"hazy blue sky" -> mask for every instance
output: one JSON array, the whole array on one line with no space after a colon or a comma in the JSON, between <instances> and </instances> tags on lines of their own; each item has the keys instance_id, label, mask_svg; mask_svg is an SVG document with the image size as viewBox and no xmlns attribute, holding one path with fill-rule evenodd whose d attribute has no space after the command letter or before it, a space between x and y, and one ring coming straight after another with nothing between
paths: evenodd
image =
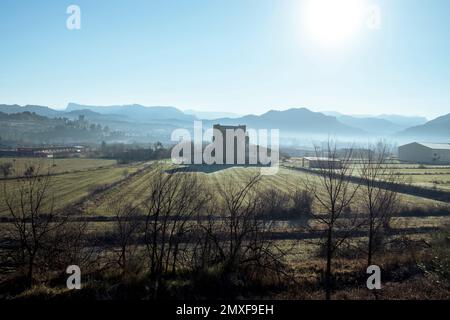
<instances>
[{"instance_id":1,"label":"hazy blue sky","mask_svg":"<svg viewBox=\"0 0 450 320\"><path fill-rule=\"evenodd\" d=\"M55 0L0 0L0 103L39 104L62 109L69 101L99 105L138 103L146 105L172 105L180 108L258 114L271 109L285 109L289 107L308 107L314 110L335 110L346 113L399 113L431 117L450 112L450 0L362 0L364 5L377 4L381 11L381 29L373 30L363 27L348 41L332 47L324 46L306 31L303 23L304 1L293 0ZM66 9L71 3L81 7L81 30L67 30L66 25Z\"/></svg>"}]
</instances>

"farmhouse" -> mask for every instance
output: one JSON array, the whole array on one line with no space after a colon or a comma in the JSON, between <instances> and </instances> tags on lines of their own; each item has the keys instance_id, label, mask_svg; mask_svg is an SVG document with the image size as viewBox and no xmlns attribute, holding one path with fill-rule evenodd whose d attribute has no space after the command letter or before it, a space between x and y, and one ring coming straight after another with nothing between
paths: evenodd
<instances>
[{"instance_id":1,"label":"farmhouse","mask_svg":"<svg viewBox=\"0 0 450 320\"><path fill-rule=\"evenodd\" d=\"M409 144L403 145L398 148L399 161L430 164L450 164L450 143L421 143L415 142Z\"/></svg>"},{"instance_id":2,"label":"farmhouse","mask_svg":"<svg viewBox=\"0 0 450 320\"><path fill-rule=\"evenodd\" d=\"M324 168L340 169L342 168L342 164L341 160L335 158L319 157L306 157L302 158L302 165L303 167L316 168Z\"/></svg>"}]
</instances>

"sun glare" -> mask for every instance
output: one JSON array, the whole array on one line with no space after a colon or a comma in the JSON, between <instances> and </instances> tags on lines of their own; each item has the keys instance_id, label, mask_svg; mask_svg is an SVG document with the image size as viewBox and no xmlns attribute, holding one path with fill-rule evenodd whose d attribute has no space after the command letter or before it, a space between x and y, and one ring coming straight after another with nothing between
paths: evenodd
<instances>
[{"instance_id":1,"label":"sun glare","mask_svg":"<svg viewBox=\"0 0 450 320\"><path fill-rule=\"evenodd\" d=\"M339 46L349 41L357 34L361 27L363 18L363 0L306 0L302 8L303 15L302 19L305 31L315 41L324 46Z\"/></svg>"}]
</instances>

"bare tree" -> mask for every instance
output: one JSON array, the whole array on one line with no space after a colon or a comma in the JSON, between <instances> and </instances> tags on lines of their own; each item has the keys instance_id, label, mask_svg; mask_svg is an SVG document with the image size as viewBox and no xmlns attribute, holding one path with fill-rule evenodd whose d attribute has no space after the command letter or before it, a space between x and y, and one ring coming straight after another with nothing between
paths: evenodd
<instances>
[{"instance_id":1,"label":"bare tree","mask_svg":"<svg viewBox=\"0 0 450 320\"><path fill-rule=\"evenodd\" d=\"M339 152L335 143L328 139L325 149L315 146L315 154L318 159L316 168L303 178L303 182L305 189L310 191L314 196L318 212L313 212L311 216L313 221L318 229L324 232L324 244L326 259L325 281L326 299L331 300L332 284L332 260L336 251L360 225L360 223L355 220L344 216L349 210L358 188L358 184L352 183L352 179L354 167L351 161L353 154L353 148L348 149L344 152Z\"/></svg>"},{"instance_id":2,"label":"bare tree","mask_svg":"<svg viewBox=\"0 0 450 320\"><path fill-rule=\"evenodd\" d=\"M385 143L381 142L375 146L371 146L364 152L360 155L361 160L360 173L362 188L362 200L366 215L368 227L367 260L368 267L372 264L373 256L382 244L382 238L388 226L392 216L398 208L398 194L396 189L401 179L393 167L388 164L388 158L391 153L390 149Z\"/></svg>"},{"instance_id":3,"label":"bare tree","mask_svg":"<svg viewBox=\"0 0 450 320\"><path fill-rule=\"evenodd\" d=\"M255 215L257 207L256 197L252 196L250 192L254 192L254 188L260 179L260 175L258 174L250 177L242 186L237 186L235 182L231 181L227 181L224 188L220 194L224 202L224 207L221 213L221 220L223 227L227 232L226 241L224 246L219 246L220 255L224 258L224 273L227 273L234 269L235 266L240 263L241 251L243 248L243 243L252 232L255 227Z\"/></svg>"},{"instance_id":4,"label":"bare tree","mask_svg":"<svg viewBox=\"0 0 450 320\"><path fill-rule=\"evenodd\" d=\"M190 238L190 234L193 230L194 220L193 218L203 210L211 198L210 194L205 186L201 182L196 174L187 172L173 173L167 173L162 167L156 169L148 187L144 204L146 212L146 219L144 229L144 237L148 255L150 272L153 279L156 280L156 286L161 275L168 272L176 272L177 264L183 259L183 255L187 253L187 245L186 240Z\"/></svg>"},{"instance_id":5,"label":"bare tree","mask_svg":"<svg viewBox=\"0 0 450 320\"><path fill-rule=\"evenodd\" d=\"M294 218L309 219L313 211L314 195L310 191L299 189L292 193L291 198L293 205L291 209Z\"/></svg>"},{"instance_id":6,"label":"bare tree","mask_svg":"<svg viewBox=\"0 0 450 320\"><path fill-rule=\"evenodd\" d=\"M257 199L259 204L259 208L257 209L261 215L265 218L273 218L285 216L288 213L289 209L290 195L280 190L275 187L270 187L260 191L258 194L259 199Z\"/></svg>"},{"instance_id":7,"label":"bare tree","mask_svg":"<svg viewBox=\"0 0 450 320\"><path fill-rule=\"evenodd\" d=\"M12 163L10 162L5 162L7 163L0 164L0 173L4 178L8 178L10 176L14 173L14 167Z\"/></svg>"},{"instance_id":8,"label":"bare tree","mask_svg":"<svg viewBox=\"0 0 450 320\"><path fill-rule=\"evenodd\" d=\"M125 199L126 195L120 194L109 200L107 205L109 212L113 214L115 218L115 235L117 239L118 249L116 253L117 263L122 271L122 276L126 277L136 259L136 255L138 248L138 243L139 237L143 230L143 222L140 218L140 211L137 205L133 204L132 201Z\"/></svg>"},{"instance_id":9,"label":"bare tree","mask_svg":"<svg viewBox=\"0 0 450 320\"><path fill-rule=\"evenodd\" d=\"M242 183L229 179L224 181L219 191L221 207L216 207L214 213L216 218L210 218L204 225L204 232L200 241L200 259L202 267L219 267L221 278L228 285L232 283L235 276L239 275L243 281L261 279L261 274L272 275L278 278L285 273L283 259L287 251L278 247L273 236L274 223L263 215L263 208L272 208L272 201L266 205L260 202L265 200L259 192L258 187L261 177L258 173L249 177Z\"/></svg>"},{"instance_id":10,"label":"bare tree","mask_svg":"<svg viewBox=\"0 0 450 320\"><path fill-rule=\"evenodd\" d=\"M96 246L95 239L88 238L88 223L83 215L76 216L74 220L68 220L69 212L57 214L62 219L56 228L49 232L40 254L39 263L46 272L47 276L51 278L53 274L49 271L54 271L60 274L64 274L68 265L78 265L83 271L83 273L87 273L98 260L94 259ZM68 223L60 223L65 220Z\"/></svg>"},{"instance_id":11,"label":"bare tree","mask_svg":"<svg viewBox=\"0 0 450 320\"><path fill-rule=\"evenodd\" d=\"M51 233L58 229L66 222L66 218L55 213L54 208L54 200L51 192L52 176L50 170L45 171L41 170L40 166L27 166L22 177L8 181L3 180L2 197L12 222L11 234L11 238L17 242L17 253L16 257L20 265L26 266L26 273L27 285L31 287L34 284L36 264L38 259L47 246Z\"/></svg>"}]
</instances>

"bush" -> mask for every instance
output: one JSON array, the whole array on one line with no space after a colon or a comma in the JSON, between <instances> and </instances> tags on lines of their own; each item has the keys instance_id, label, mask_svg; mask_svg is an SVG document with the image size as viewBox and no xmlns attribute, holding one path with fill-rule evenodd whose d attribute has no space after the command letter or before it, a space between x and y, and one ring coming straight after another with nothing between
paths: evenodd
<instances>
[{"instance_id":1,"label":"bush","mask_svg":"<svg viewBox=\"0 0 450 320\"><path fill-rule=\"evenodd\" d=\"M259 207L258 209L260 214L265 217L279 218L287 213L289 209L289 195L286 193L274 188L270 188L260 193L258 201Z\"/></svg>"},{"instance_id":2,"label":"bush","mask_svg":"<svg viewBox=\"0 0 450 320\"><path fill-rule=\"evenodd\" d=\"M313 195L309 192L306 190L297 190L292 196L293 206L291 210L295 218L306 218L310 216L312 212L312 207L314 199Z\"/></svg>"},{"instance_id":3,"label":"bush","mask_svg":"<svg viewBox=\"0 0 450 320\"><path fill-rule=\"evenodd\" d=\"M432 243L433 258L428 266L427 271L430 271L434 273L444 280L450 282L450 228L436 235Z\"/></svg>"}]
</instances>

